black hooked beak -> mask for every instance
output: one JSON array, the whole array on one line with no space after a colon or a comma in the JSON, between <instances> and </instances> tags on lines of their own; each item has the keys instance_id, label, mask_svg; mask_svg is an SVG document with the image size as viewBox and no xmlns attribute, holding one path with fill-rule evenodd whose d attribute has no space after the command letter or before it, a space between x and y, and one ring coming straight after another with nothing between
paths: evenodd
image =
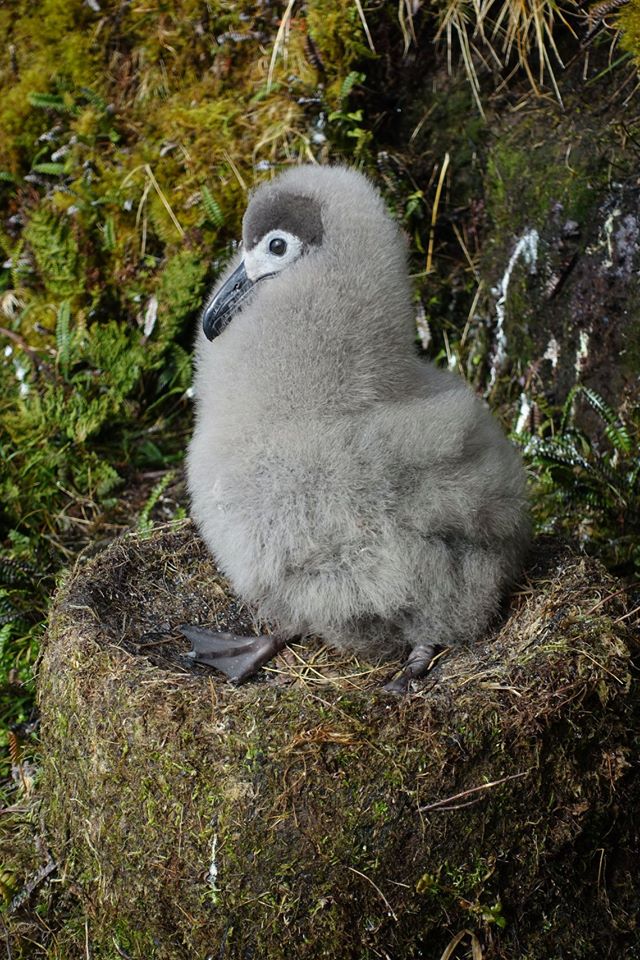
<instances>
[{"instance_id":1,"label":"black hooked beak","mask_svg":"<svg viewBox=\"0 0 640 960\"><path fill-rule=\"evenodd\" d=\"M223 332L239 305L253 286L253 281L248 278L245 269L244 263L241 263L206 306L203 313L202 320L203 331L208 340L212 340Z\"/></svg>"}]
</instances>

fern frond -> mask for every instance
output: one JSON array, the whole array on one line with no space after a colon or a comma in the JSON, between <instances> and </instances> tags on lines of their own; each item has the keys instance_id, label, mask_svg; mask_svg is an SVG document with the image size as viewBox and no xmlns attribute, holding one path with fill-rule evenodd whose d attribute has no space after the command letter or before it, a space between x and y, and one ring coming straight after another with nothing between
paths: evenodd
<instances>
[{"instance_id":1,"label":"fern frond","mask_svg":"<svg viewBox=\"0 0 640 960\"><path fill-rule=\"evenodd\" d=\"M84 258L78 246L78 242L69 222L53 213L44 206L39 206L32 214L23 234L24 239L28 244L33 254L41 278L52 300L74 299L83 289L86 282ZM13 254L12 261L17 256Z\"/></svg>"},{"instance_id":2,"label":"fern frond","mask_svg":"<svg viewBox=\"0 0 640 960\"><path fill-rule=\"evenodd\" d=\"M6 586L15 586L23 584L28 581L31 576L35 575L35 569L30 565L26 563L17 561L12 557L0 557L0 583Z\"/></svg>"},{"instance_id":3,"label":"fern frond","mask_svg":"<svg viewBox=\"0 0 640 960\"><path fill-rule=\"evenodd\" d=\"M0 594L0 612L4 615L10 614L14 613L16 609L14 605L9 598L6 593L2 592Z\"/></svg>"},{"instance_id":4,"label":"fern frond","mask_svg":"<svg viewBox=\"0 0 640 960\"><path fill-rule=\"evenodd\" d=\"M149 533L153 525L150 515L153 509L170 483L175 479L175 470L171 470L166 473L154 487L151 492L141 512L138 522L138 530L143 533Z\"/></svg>"},{"instance_id":5,"label":"fern frond","mask_svg":"<svg viewBox=\"0 0 640 960\"><path fill-rule=\"evenodd\" d=\"M224 223L224 215L221 208L205 184L201 189L201 195L207 218L214 227L221 228Z\"/></svg>"},{"instance_id":6,"label":"fern frond","mask_svg":"<svg viewBox=\"0 0 640 960\"><path fill-rule=\"evenodd\" d=\"M339 101L341 105L347 100L354 86L364 82L366 74L356 71L351 71L344 80L341 87L339 97Z\"/></svg>"},{"instance_id":7,"label":"fern frond","mask_svg":"<svg viewBox=\"0 0 640 960\"><path fill-rule=\"evenodd\" d=\"M608 500L603 494L593 490L591 490L584 493L583 498L585 504L593 510L606 510L610 505Z\"/></svg>"},{"instance_id":8,"label":"fern frond","mask_svg":"<svg viewBox=\"0 0 640 960\"><path fill-rule=\"evenodd\" d=\"M631 440L625 426L619 416L601 396L589 387L583 387L582 393L590 405L601 417L606 424L605 433L615 449L628 454L631 450Z\"/></svg>"},{"instance_id":9,"label":"fern frond","mask_svg":"<svg viewBox=\"0 0 640 960\"><path fill-rule=\"evenodd\" d=\"M67 113L71 113L75 112L75 105L69 103L59 94L42 93L33 91L27 95L28 102L34 107L45 110Z\"/></svg>"},{"instance_id":10,"label":"fern frond","mask_svg":"<svg viewBox=\"0 0 640 960\"><path fill-rule=\"evenodd\" d=\"M65 170L65 166L63 163L51 162L34 163L31 170L34 172L41 173L53 176L58 176L64 174Z\"/></svg>"},{"instance_id":11,"label":"fern frond","mask_svg":"<svg viewBox=\"0 0 640 960\"><path fill-rule=\"evenodd\" d=\"M632 443L627 429L619 415L605 400L601 395L591 388L581 384L577 384L570 391L564 406L560 432L565 434L573 417L574 400L581 395L600 417L605 426L605 434L614 448L624 453L631 452Z\"/></svg>"},{"instance_id":12,"label":"fern frond","mask_svg":"<svg viewBox=\"0 0 640 960\"><path fill-rule=\"evenodd\" d=\"M67 378L71 351L70 312L70 302L66 300L61 303L57 313L56 332L57 356L59 365L65 379Z\"/></svg>"},{"instance_id":13,"label":"fern frond","mask_svg":"<svg viewBox=\"0 0 640 960\"><path fill-rule=\"evenodd\" d=\"M21 267L21 260L25 242L23 237L21 237L12 253L11 260L11 283L14 290L18 289L22 286Z\"/></svg>"},{"instance_id":14,"label":"fern frond","mask_svg":"<svg viewBox=\"0 0 640 960\"><path fill-rule=\"evenodd\" d=\"M591 470L591 465L578 451L571 441L562 437L550 439L545 439L533 437L530 444L530 451L538 465L557 464L570 468L581 467L586 470Z\"/></svg>"},{"instance_id":15,"label":"fern frond","mask_svg":"<svg viewBox=\"0 0 640 960\"><path fill-rule=\"evenodd\" d=\"M90 88L86 87L82 87L78 90L83 96L87 103L96 108L99 112L104 113L107 108L107 101L99 94Z\"/></svg>"},{"instance_id":16,"label":"fern frond","mask_svg":"<svg viewBox=\"0 0 640 960\"><path fill-rule=\"evenodd\" d=\"M13 610L15 612L6 614L0 615L0 629L8 626L11 624L24 619L24 614L17 610Z\"/></svg>"},{"instance_id":17,"label":"fern frond","mask_svg":"<svg viewBox=\"0 0 640 960\"><path fill-rule=\"evenodd\" d=\"M2 593L0 596L0 629L11 623L24 619L24 614L12 601L6 594Z\"/></svg>"},{"instance_id":18,"label":"fern frond","mask_svg":"<svg viewBox=\"0 0 640 960\"><path fill-rule=\"evenodd\" d=\"M632 449L632 442L626 427L620 420L616 423L608 423L605 428L605 434L613 447L617 450L624 453L630 453Z\"/></svg>"},{"instance_id":19,"label":"fern frond","mask_svg":"<svg viewBox=\"0 0 640 960\"><path fill-rule=\"evenodd\" d=\"M107 215L102 228L104 250L113 251L116 249L116 242L115 221L113 215Z\"/></svg>"}]
</instances>

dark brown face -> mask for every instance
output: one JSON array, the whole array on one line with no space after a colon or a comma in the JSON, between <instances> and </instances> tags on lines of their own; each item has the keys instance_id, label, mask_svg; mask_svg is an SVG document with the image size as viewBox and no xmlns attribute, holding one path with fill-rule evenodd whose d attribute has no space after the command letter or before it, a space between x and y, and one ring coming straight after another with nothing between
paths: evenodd
<instances>
[{"instance_id":1,"label":"dark brown face","mask_svg":"<svg viewBox=\"0 0 640 960\"><path fill-rule=\"evenodd\" d=\"M305 248L320 245L323 237L323 229L320 204L310 197L283 192L279 193L269 192L258 196L250 202L243 221L243 239L246 250L252 250L267 233L280 229L298 238Z\"/></svg>"},{"instance_id":2,"label":"dark brown face","mask_svg":"<svg viewBox=\"0 0 640 960\"><path fill-rule=\"evenodd\" d=\"M274 276L298 259L311 248L322 244L323 227L319 203L309 197L284 192L276 193L267 190L250 202L243 221L244 258L241 264L215 294L206 307L202 319L204 334L211 341L225 329L235 313L248 298L256 283Z\"/></svg>"}]
</instances>

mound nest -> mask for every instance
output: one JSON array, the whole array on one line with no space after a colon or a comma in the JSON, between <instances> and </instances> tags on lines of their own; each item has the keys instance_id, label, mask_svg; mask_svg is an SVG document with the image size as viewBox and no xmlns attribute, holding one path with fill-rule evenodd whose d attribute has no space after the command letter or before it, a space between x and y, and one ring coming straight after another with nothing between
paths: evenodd
<instances>
[{"instance_id":1,"label":"mound nest","mask_svg":"<svg viewBox=\"0 0 640 960\"><path fill-rule=\"evenodd\" d=\"M184 621L259 633L251 611L235 600L188 522L121 539L75 570L56 598L38 679L45 761L43 792L51 844L92 913L94 943L132 958L355 959L455 956L537 958L635 956L639 884L637 818L640 790L633 762L640 710L626 634L624 593L597 563L566 554L539 557L530 581L514 596L506 623L481 646L447 652L412 695L398 701L380 691L394 665L370 665L338 655L317 642L293 645L253 682L234 688L224 677L192 663L177 626Z\"/></svg>"}]
</instances>

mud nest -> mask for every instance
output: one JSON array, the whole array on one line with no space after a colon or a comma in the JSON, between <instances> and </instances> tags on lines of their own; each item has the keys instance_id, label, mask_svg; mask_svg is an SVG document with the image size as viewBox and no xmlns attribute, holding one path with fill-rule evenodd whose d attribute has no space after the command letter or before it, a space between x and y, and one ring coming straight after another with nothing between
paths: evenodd
<instances>
[{"instance_id":1,"label":"mud nest","mask_svg":"<svg viewBox=\"0 0 640 960\"><path fill-rule=\"evenodd\" d=\"M476 648L448 651L410 697L397 701L380 690L394 667L349 660L314 641L292 646L253 682L236 689L225 678L192 663L177 626L184 621L259 633L251 611L235 600L188 521L117 541L96 557L77 566L55 600L38 681L44 754L43 796L48 832L65 875L82 893L93 920L94 944L135 959L237 958L361 960L476 956L522 958L640 956L636 928L640 871L635 815L640 797L636 763L640 708L626 628L624 593L596 562L564 553L539 555L529 579L515 594L503 626Z\"/></svg>"}]
</instances>

